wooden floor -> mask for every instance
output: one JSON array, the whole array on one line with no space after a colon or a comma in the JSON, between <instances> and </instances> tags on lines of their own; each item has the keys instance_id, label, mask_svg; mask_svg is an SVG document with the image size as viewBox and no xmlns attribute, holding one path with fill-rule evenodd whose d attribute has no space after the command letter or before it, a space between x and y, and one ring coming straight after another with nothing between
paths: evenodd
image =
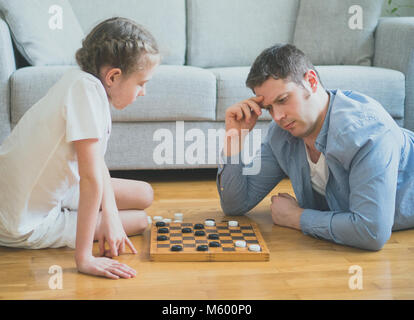
<instances>
[{"instance_id":1,"label":"wooden floor","mask_svg":"<svg viewBox=\"0 0 414 320\"><path fill-rule=\"evenodd\" d=\"M270 195L246 217L258 224L270 250L270 262L149 262L149 229L143 235L130 237L139 251L138 255L129 254L121 256L118 260L131 266L137 270L137 277L132 279L110 280L77 273L73 256L74 251L69 248L37 250L22 250L0 247L0 299L201 299L391 299L414 299L414 230L395 232L382 250L378 252L370 252L337 245L303 235L300 231L274 226L269 213ZM192 177L179 172L179 175L153 175L141 176L151 181L155 192L155 201L147 213L152 216L172 217L175 212L184 212L184 221L201 221L207 218L223 218L213 174L209 172L202 174L191 173ZM47 272L52 265L59 265L63 270L63 289L49 289L49 279L53 276ZM348 271L353 265L362 272L362 289L352 289L356 275ZM273 191L293 193L289 181L285 180ZM96 243L94 249L98 250Z\"/></svg>"}]
</instances>

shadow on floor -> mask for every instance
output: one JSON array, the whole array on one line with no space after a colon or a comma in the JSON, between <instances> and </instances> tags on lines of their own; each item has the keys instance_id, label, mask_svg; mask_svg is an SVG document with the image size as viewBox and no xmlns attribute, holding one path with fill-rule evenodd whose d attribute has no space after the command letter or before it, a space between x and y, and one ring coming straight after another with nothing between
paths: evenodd
<instances>
[{"instance_id":1,"label":"shadow on floor","mask_svg":"<svg viewBox=\"0 0 414 320\"><path fill-rule=\"evenodd\" d=\"M118 170L110 171L111 177L138 180L149 182L176 181L187 181L214 180L216 179L217 169L213 168L212 169L208 168L209 169L184 169L162 170Z\"/></svg>"}]
</instances>

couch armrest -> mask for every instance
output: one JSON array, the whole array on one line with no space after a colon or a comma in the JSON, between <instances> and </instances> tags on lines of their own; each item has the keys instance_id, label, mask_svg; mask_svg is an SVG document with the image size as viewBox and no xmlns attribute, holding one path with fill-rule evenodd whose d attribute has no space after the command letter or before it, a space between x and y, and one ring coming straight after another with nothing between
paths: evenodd
<instances>
[{"instance_id":1,"label":"couch armrest","mask_svg":"<svg viewBox=\"0 0 414 320\"><path fill-rule=\"evenodd\" d=\"M377 27L375 35L375 45L374 66L379 67L392 69L400 71L405 74L406 81L405 92L406 96L404 110L404 127L414 131L414 17L390 17L388 18L381 18Z\"/></svg>"},{"instance_id":2,"label":"couch armrest","mask_svg":"<svg viewBox=\"0 0 414 320\"><path fill-rule=\"evenodd\" d=\"M16 69L16 65L13 47L11 39L10 32L8 26L4 20L0 16L0 145L8 135L11 129L10 120L10 99L9 80L10 76Z\"/></svg>"}]
</instances>

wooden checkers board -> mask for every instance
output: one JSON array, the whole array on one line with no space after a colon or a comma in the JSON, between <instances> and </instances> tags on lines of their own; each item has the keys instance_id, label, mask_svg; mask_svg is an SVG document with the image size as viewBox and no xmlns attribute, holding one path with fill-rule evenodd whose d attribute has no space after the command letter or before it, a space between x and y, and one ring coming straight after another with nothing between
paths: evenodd
<instances>
[{"instance_id":1,"label":"wooden checkers board","mask_svg":"<svg viewBox=\"0 0 414 320\"><path fill-rule=\"evenodd\" d=\"M229 227L227 222L217 222L215 226L204 226L205 235L199 236L195 235L194 223L166 223L164 228L168 228L168 233L158 233L160 228L153 224L151 228L150 259L153 261L269 261L269 251L257 225L253 222L241 223L236 227ZM250 244L258 244L261 248L261 252L253 252L248 249ZM244 240L247 244L245 248L236 247L234 243L238 240ZM196 247L200 245L208 245L208 251L198 251ZM182 251L172 251L171 247L175 245L182 245ZM220 242L220 247L210 247L209 243L213 241ZM209 234L216 234L220 237L215 240L208 239ZM165 235L168 239L162 241L156 240L159 235ZM183 233L181 228L191 228L192 233Z\"/></svg>"}]
</instances>

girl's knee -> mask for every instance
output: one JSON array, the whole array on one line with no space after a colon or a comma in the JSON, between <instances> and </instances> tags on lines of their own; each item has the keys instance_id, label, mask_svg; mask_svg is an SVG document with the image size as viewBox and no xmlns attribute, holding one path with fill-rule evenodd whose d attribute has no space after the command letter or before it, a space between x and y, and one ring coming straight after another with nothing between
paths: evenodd
<instances>
[{"instance_id":1,"label":"girl's knee","mask_svg":"<svg viewBox=\"0 0 414 320\"><path fill-rule=\"evenodd\" d=\"M136 222L135 226L136 226L134 234L141 234L145 231L148 226L148 218L145 212L143 211L138 211L137 214Z\"/></svg>"},{"instance_id":2,"label":"girl's knee","mask_svg":"<svg viewBox=\"0 0 414 320\"><path fill-rule=\"evenodd\" d=\"M141 186L140 184L139 192L138 190L142 209L145 209L149 207L152 203L154 199L154 192L152 186L148 183L144 182Z\"/></svg>"}]
</instances>

